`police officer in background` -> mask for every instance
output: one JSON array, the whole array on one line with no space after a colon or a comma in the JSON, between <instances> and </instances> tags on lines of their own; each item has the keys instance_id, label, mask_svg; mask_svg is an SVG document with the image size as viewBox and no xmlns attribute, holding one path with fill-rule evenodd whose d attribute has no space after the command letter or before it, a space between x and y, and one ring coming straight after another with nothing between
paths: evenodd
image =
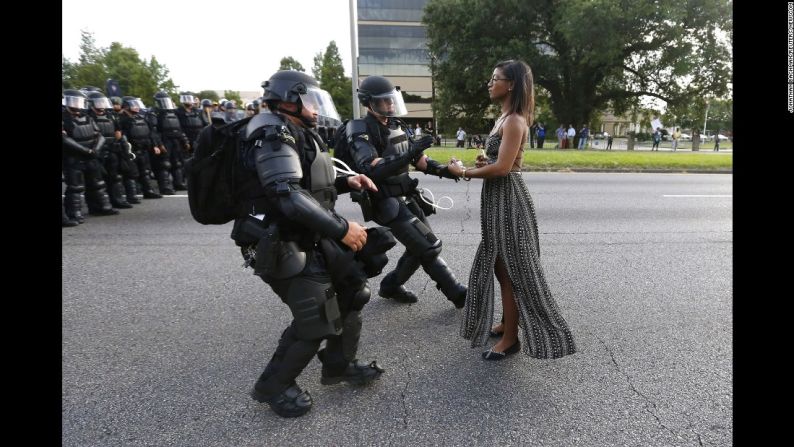
<instances>
[{"instance_id":1,"label":"police officer in background","mask_svg":"<svg viewBox=\"0 0 794 447\"><path fill-rule=\"evenodd\" d=\"M137 186L136 181L140 176L135 160L135 155L132 151L132 147L128 140L126 135L122 132L121 143L122 147L122 151L120 159L120 170L126 195L126 201L131 204L137 204L142 203L137 196ZM113 108L109 113L120 127L120 120L122 113L122 106L123 102L121 97L114 96L110 98Z\"/></svg>"},{"instance_id":2,"label":"police officer in background","mask_svg":"<svg viewBox=\"0 0 794 447\"><path fill-rule=\"evenodd\" d=\"M68 89L63 91L65 106L62 111L62 167L66 185L64 205L66 215L69 219L81 223L85 221L82 212L82 197L84 192L90 215L117 215L119 211L111 206L102 174L102 168L98 158L98 153L105 143L105 139L93 119L85 113L86 103L86 95L79 90Z\"/></svg>"},{"instance_id":3,"label":"police officer in background","mask_svg":"<svg viewBox=\"0 0 794 447\"><path fill-rule=\"evenodd\" d=\"M99 158L102 162L106 173L105 180L108 186L110 201L115 208L132 208L131 204L126 200L121 169L122 159L125 155L126 149L122 141L122 134L118 123L114 116L108 112L112 107L111 103L101 91L92 91L87 94L87 101L88 113L96 123L102 135L105 139L105 143L99 151Z\"/></svg>"},{"instance_id":4,"label":"police officer in background","mask_svg":"<svg viewBox=\"0 0 794 447\"><path fill-rule=\"evenodd\" d=\"M236 174L242 215L235 222L232 237L241 248L245 259L291 310L294 321L283 331L275 352L250 394L258 402L267 402L276 413L284 417L295 417L307 413L313 404L309 393L301 389L295 380L316 353L323 365L321 383L327 385L343 382L365 384L379 378L383 370L374 361L368 364L356 360L362 323L360 311L371 295L365 278L378 274L387 261L384 254L395 242L386 229L367 230L359 224L342 218L333 210L337 194L355 189L377 189L365 175L336 177L327 148L314 130L319 115L340 121L329 94L320 88L315 79L301 72L288 70L275 73L263 86L269 109L244 120L245 125L240 136L241 174ZM391 241L375 253L381 258L374 271L365 272L371 263L363 257L369 248L385 238ZM200 146L205 135L215 129L207 128L199 139ZM317 352L325 338L327 347Z\"/></svg>"},{"instance_id":5,"label":"police officer in background","mask_svg":"<svg viewBox=\"0 0 794 447\"><path fill-rule=\"evenodd\" d=\"M176 190L185 190L183 167L185 153L191 149L190 142L181 127L179 119L176 113L176 107L169 95L165 92L161 91L154 95L155 103L153 113L149 115L156 118L154 123L161 142L160 148L164 151L151 159L161 193L167 195L173 195Z\"/></svg>"},{"instance_id":6,"label":"police officer in background","mask_svg":"<svg viewBox=\"0 0 794 447\"><path fill-rule=\"evenodd\" d=\"M144 106L143 102L138 98L130 96L123 96L122 112L119 119L119 124L123 133L131 144L135 159L135 163L139 173L138 182L144 197L150 199L162 198L161 194L154 188L151 181L154 177L149 154L157 155L161 153L159 138L154 131L151 123L140 113Z\"/></svg>"},{"instance_id":7,"label":"police officer in background","mask_svg":"<svg viewBox=\"0 0 794 447\"><path fill-rule=\"evenodd\" d=\"M336 133L336 156L353 162L352 169L369 177L375 182L379 190L377 194L368 194L370 198L359 202L365 217L370 216L377 224L390 227L394 235L407 249L399 260L395 270L386 275L380 285L379 296L405 303L417 303L417 296L402 286L421 265L445 296L458 308L464 307L467 287L459 282L440 256L442 242L433 234L425 215L435 213L435 209L420 198L416 188L419 179L413 179L408 175L410 165L425 173L458 181L458 177L450 173L447 166L429 158L421 152L432 145L432 135L425 135L415 140L408 137L410 131L402 121L395 117L407 115L401 92L386 78L379 76L369 76L361 84L358 90L359 102L369 110L365 118L351 120Z\"/></svg>"},{"instance_id":8,"label":"police officer in background","mask_svg":"<svg viewBox=\"0 0 794 447\"><path fill-rule=\"evenodd\" d=\"M204 126L201 116L201 111L194 108L194 103L196 99L193 95L187 94L180 94L180 102L182 106L176 110L176 114L179 120L181 128L186 136L190 149L188 152L193 148L200 132Z\"/></svg>"},{"instance_id":9,"label":"police officer in background","mask_svg":"<svg viewBox=\"0 0 794 447\"><path fill-rule=\"evenodd\" d=\"M207 126L212 122L211 115L214 109L212 101L208 99L203 99L201 102L201 107L200 116L202 123L203 127Z\"/></svg>"}]
</instances>

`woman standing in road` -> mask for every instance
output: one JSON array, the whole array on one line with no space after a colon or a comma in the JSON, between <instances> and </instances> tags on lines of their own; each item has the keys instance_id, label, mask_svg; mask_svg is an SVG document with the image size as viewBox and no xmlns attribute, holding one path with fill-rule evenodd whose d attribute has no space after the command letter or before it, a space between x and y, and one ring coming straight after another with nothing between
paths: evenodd
<instances>
[{"instance_id":1,"label":"woman standing in road","mask_svg":"<svg viewBox=\"0 0 794 447\"><path fill-rule=\"evenodd\" d=\"M450 162L450 172L465 179L484 178L481 196L481 241L471 270L461 334L464 338L472 340L472 346L483 346L490 335L502 337L491 349L482 353L484 360L500 360L521 350L522 340L524 353L535 358L558 358L576 352L575 343L567 324L560 314L545 279L540 260L540 250L534 206L526 184L521 175L521 164L524 144L527 140L529 125L533 122L534 100L534 85L530 68L522 61L511 60L497 64L488 83L488 91L491 99L501 104L502 115L498 118L485 143L486 157L478 160L476 167L468 169ZM492 328L494 309L494 273L500 282L503 310L503 323ZM524 332L520 342L518 333L519 323Z\"/></svg>"}]
</instances>

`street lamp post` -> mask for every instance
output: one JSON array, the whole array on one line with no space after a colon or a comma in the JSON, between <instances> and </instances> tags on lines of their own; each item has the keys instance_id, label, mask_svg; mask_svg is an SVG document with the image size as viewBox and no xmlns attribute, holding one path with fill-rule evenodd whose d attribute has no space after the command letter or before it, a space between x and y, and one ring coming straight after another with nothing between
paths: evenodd
<instances>
[{"instance_id":1,"label":"street lamp post","mask_svg":"<svg viewBox=\"0 0 794 447\"><path fill-rule=\"evenodd\" d=\"M356 0L349 0L350 29L351 39L351 54L352 66L351 89L352 87L353 119L360 119L360 110L357 98L358 74L358 50L356 22L357 17Z\"/></svg>"}]
</instances>

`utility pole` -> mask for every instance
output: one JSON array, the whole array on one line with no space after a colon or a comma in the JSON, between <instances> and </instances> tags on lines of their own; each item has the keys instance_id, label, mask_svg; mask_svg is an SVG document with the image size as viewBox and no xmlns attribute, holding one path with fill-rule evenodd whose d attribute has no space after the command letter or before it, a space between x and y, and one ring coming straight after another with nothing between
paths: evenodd
<instances>
[{"instance_id":1,"label":"utility pole","mask_svg":"<svg viewBox=\"0 0 794 447\"><path fill-rule=\"evenodd\" d=\"M352 71L351 83L352 91L353 113L353 119L360 119L360 109L357 96L358 78L358 53L357 30L357 9L356 0L349 0L350 29L351 41L351 49Z\"/></svg>"},{"instance_id":2,"label":"utility pole","mask_svg":"<svg viewBox=\"0 0 794 447\"><path fill-rule=\"evenodd\" d=\"M703 131L702 133L705 138L706 135L706 125L708 117L709 107L710 107L710 103L707 99L706 103L707 105L704 122Z\"/></svg>"}]
</instances>

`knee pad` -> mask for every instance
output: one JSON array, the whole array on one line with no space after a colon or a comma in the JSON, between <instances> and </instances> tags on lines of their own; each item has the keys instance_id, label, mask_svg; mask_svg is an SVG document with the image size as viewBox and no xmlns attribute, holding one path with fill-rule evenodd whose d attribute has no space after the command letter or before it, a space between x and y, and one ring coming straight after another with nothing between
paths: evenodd
<instances>
[{"instance_id":1,"label":"knee pad","mask_svg":"<svg viewBox=\"0 0 794 447\"><path fill-rule=\"evenodd\" d=\"M371 290L366 283L363 288L359 289L353 296L350 305L350 309L354 311L361 311L366 304L370 301L371 295Z\"/></svg>"},{"instance_id":2,"label":"knee pad","mask_svg":"<svg viewBox=\"0 0 794 447\"><path fill-rule=\"evenodd\" d=\"M428 226L416 217L413 217L407 220L401 220L392 222L391 227L392 231L395 236L406 248L412 254L420 258L423 262L431 260L439 255L441 251L441 241L436 237Z\"/></svg>"},{"instance_id":3,"label":"knee pad","mask_svg":"<svg viewBox=\"0 0 794 447\"><path fill-rule=\"evenodd\" d=\"M314 340L331 335L339 335L342 330L342 321L336 297L329 279L315 278L299 276L288 281L286 301L293 315L297 338L304 340Z\"/></svg>"}]
</instances>

